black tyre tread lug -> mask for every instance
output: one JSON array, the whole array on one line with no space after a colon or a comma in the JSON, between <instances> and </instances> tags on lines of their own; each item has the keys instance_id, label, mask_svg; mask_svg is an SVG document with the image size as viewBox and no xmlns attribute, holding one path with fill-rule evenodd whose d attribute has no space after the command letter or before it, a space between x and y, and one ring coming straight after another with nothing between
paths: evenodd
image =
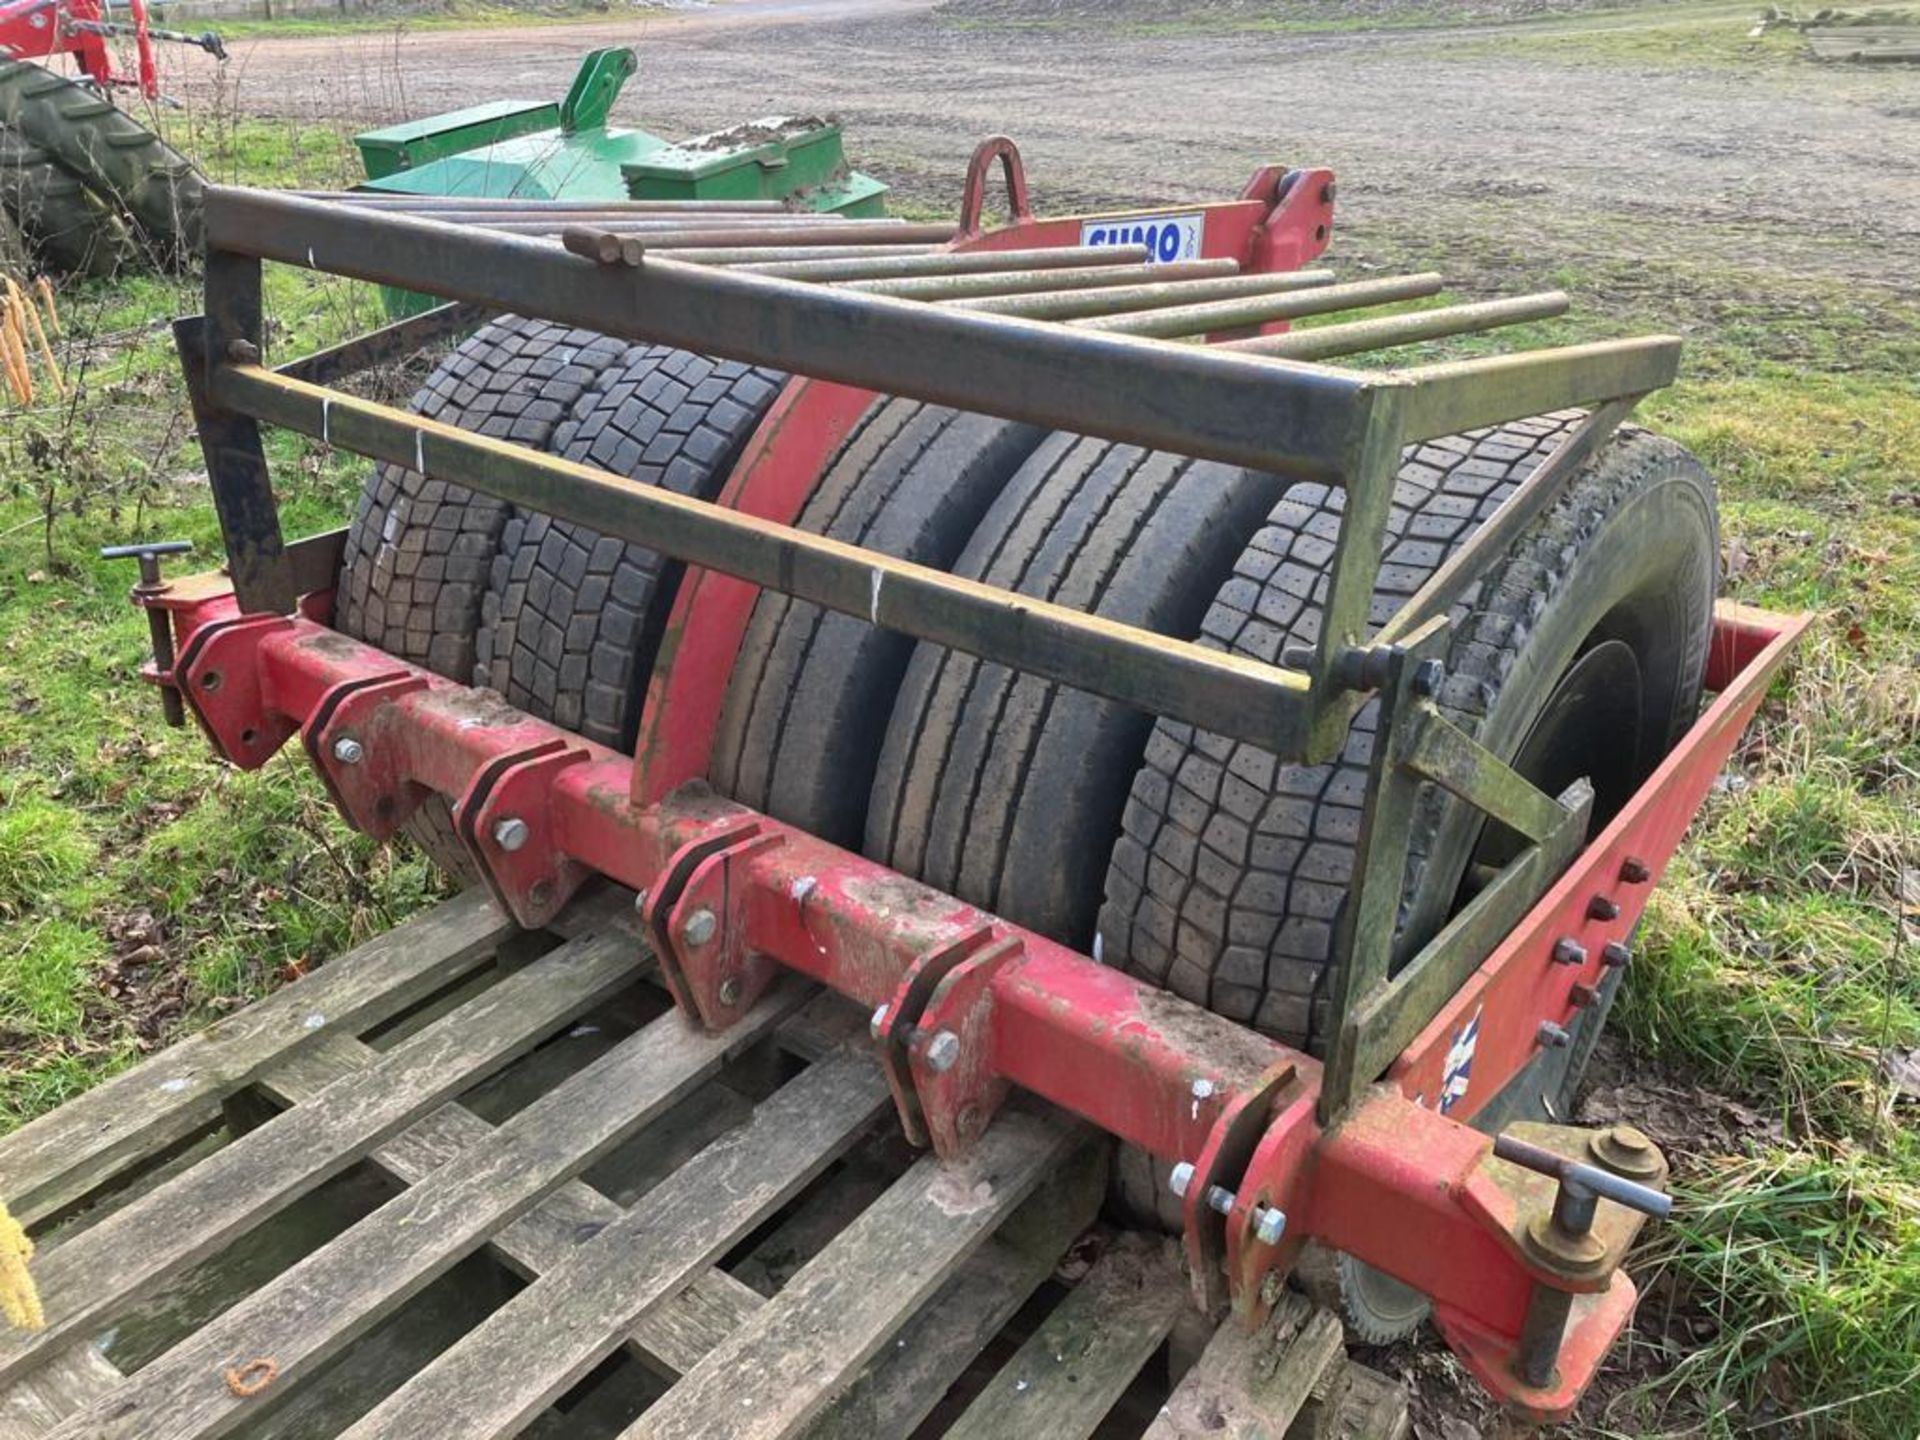
<instances>
[{"instance_id":1,"label":"black tyre tread lug","mask_svg":"<svg viewBox=\"0 0 1920 1440\"><path fill-rule=\"evenodd\" d=\"M1117 846L1099 929L1108 959L1201 1003L1298 1044L1319 1045L1325 1027L1332 904L1348 883L1377 709L1368 705L1357 719L1341 760L1319 767L1277 766L1266 752L1160 721L1127 806L1126 838ZM1615 441L1603 479L1576 482L1495 568L1492 593L1471 595L1455 612L1457 630L1441 701L1456 723L1476 734L1527 639L1531 618L1544 612L1602 519L1637 487L1645 447L1666 445L1628 426ZM1516 482L1543 460L1577 416L1555 415L1411 448L1405 457L1372 623L1379 624L1469 532L1454 528L1469 500L1476 527ZM1253 608L1273 601L1282 570L1316 525L1329 536L1343 497L1311 487L1293 487L1216 602L1200 643L1272 659L1283 645L1308 643L1318 624L1314 602L1301 606L1285 625ZM1239 820L1251 847L1265 837L1273 857L1295 850L1278 875L1287 897L1274 912L1249 911L1244 894L1222 895L1201 876L1203 858L1242 893L1257 870L1217 849L1221 817ZM1429 792L1416 815L1407 886L1411 895L1429 855L1445 806ZM1296 966L1294 990L1276 990L1270 963L1257 980L1227 966L1234 950ZM1305 828L1265 829L1276 794L1304 802ZM1230 780L1244 786L1239 802L1259 806L1257 820L1231 814L1222 798ZM1322 887L1321 904L1302 907L1301 882ZM1295 926L1292 951L1280 943L1281 931ZM1312 597L1324 597L1325 573L1317 573ZM1317 570L1318 548L1305 548Z\"/></svg>"},{"instance_id":2,"label":"black tyre tread lug","mask_svg":"<svg viewBox=\"0 0 1920 1440\"><path fill-rule=\"evenodd\" d=\"M134 118L67 78L26 60L0 59L0 121L43 149L97 193L127 210L164 263L180 263L198 255L201 248L204 181L190 162Z\"/></svg>"},{"instance_id":3,"label":"black tyre tread lug","mask_svg":"<svg viewBox=\"0 0 1920 1440\"><path fill-rule=\"evenodd\" d=\"M1091 894L1107 862L1108 822L1101 812L1125 782L1099 772L1131 776L1148 722L1121 707L939 647L917 646L891 717L869 814L868 854L1014 920L1080 944L1093 922ZM1207 596L1279 489L1277 480L1131 447L1058 434L1043 442L982 523L955 570L985 582L1174 634L1198 621L1201 595ZM1043 860L1062 834L1075 848L1058 867ZM1092 878L1082 888L1070 877L1090 865Z\"/></svg>"},{"instance_id":4,"label":"black tyre tread lug","mask_svg":"<svg viewBox=\"0 0 1920 1440\"><path fill-rule=\"evenodd\" d=\"M631 749L643 687L681 568L646 546L621 541L576 524L543 516L516 516L509 520L491 569L475 672L517 706L616 749ZM633 345L581 397L554 436L552 449L563 457L682 493L711 499L786 378L776 372L657 345Z\"/></svg>"},{"instance_id":5,"label":"black tyre tread lug","mask_svg":"<svg viewBox=\"0 0 1920 1440\"><path fill-rule=\"evenodd\" d=\"M0 124L0 208L11 214L29 249L49 267L62 272L92 276L113 274L132 253L131 238L117 213L44 149L9 127Z\"/></svg>"}]
</instances>

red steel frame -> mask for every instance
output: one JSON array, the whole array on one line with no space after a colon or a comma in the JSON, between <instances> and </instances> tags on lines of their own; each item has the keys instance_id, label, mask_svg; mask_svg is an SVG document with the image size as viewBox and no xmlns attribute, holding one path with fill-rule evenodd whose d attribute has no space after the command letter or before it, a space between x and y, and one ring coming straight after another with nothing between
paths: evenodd
<instances>
[{"instance_id":1,"label":"red steel frame","mask_svg":"<svg viewBox=\"0 0 1920 1440\"><path fill-rule=\"evenodd\" d=\"M1011 1084L1031 1091L1166 1159L1195 1161L1199 1179L1187 1195L1189 1241L1202 1275L1223 1257L1237 1307L1252 1317L1268 1308L1268 1274L1285 1270L1309 1235L1362 1258L1433 1296L1440 1329L1489 1388L1542 1419L1566 1414L1632 1310L1633 1284L1611 1267L1574 1309L1554 1386L1529 1389L1508 1368L1533 1285L1579 1288L1528 1250L1523 1221L1531 1176L1493 1162L1489 1137L1418 1099L1437 1092L1438 1068L1465 1015L1482 1016L1477 1079L1490 1096L1532 1056L1541 1019L1571 1020L1576 986L1598 984L1604 941L1630 935L1650 888L1808 620L1723 608L1715 640L1717 698L1638 793L1393 1066L1387 1082L1328 1131L1315 1119L1319 1062L692 783L650 805L631 804L633 761L325 627L330 595L309 596L299 617L244 616L218 587L180 585L149 602L171 611L180 651L172 674L217 750L237 767L256 768L297 733L348 820L373 836L389 836L428 791L445 795L502 903L527 926L545 923L597 871L639 891L663 974L683 1006L710 1027L725 1027L786 966L886 1014L877 1025L907 1128L950 1155L976 1137ZM1293 1220L1280 1245L1260 1244L1253 1232L1262 1206L1278 1206ZM1555 939L1586 934L1594 958L1579 968L1553 963ZM959 1037L958 1061L936 1071L925 1055L926 1038L944 1031ZM1214 1183L1235 1192L1230 1214L1216 1218L1201 1200ZM528 826L526 841L507 851L495 835L509 816ZM1620 907L1606 922L1589 919L1594 894ZM363 758L340 759L349 738Z\"/></svg>"},{"instance_id":2,"label":"red steel frame","mask_svg":"<svg viewBox=\"0 0 1920 1440\"><path fill-rule=\"evenodd\" d=\"M83 73L99 87L135 88L148 100L157 100L160 94L146 0L124 0L135 42L136 72L131 77L118 70L101 27L112 23L100 0L10 0L0 4L0 54L9 58L36 59L59 54L72 54Z\"/></svg>"},{"instance_id":3,"label":"red steel frame","mask_svg":"<svg viewBox=\"0 0 1920 1440\"><path fill-rule=\"evenodd\" d=\"M727 676L756 593L746 582L698 572L682 587L633 760L329 629L330 592L308 593L295 614L245 613L219 575L138 591L138 602L169 613L179 658L154 680L178 689L218 752L252 770L297 734L348 822L376 837L389 836L429 793L449 798L459 833L502 905L525 926L546 924L596 874L633 888L661 973L683 1010L711 1029L726 1028L784 968L798 970L869 1008L905 1130L949 1157L966 1150L1016 1084L1167 1160L1190 1164L1184 1229L1198 1289L1261 1320L1306 1238L1319 1238L1430 1294L1442 1334L1492 1392L1543 1420L1567 1414L1632 1311L1635 1288L1618 1266L1641 1217L1617 1205L1603 1209L1581 1256L1555 1252L1538 1238L1555 1182L1493 1156L1493 1140L1464 1122L1535 1056L1542 1021L1567 1024L1603 979L1606 947L1631 935L1650 889L1807 621L1722 606L1709 679L1718 696L1653 775L1395 1061L1385 1079L1329 1121L1320 1117L1321 1062L883 867L716 795L701 780ZM725 497L740 510L790 521L833 447L874 397L851 387L796 380L763 422ZM1261 172L1249 198L1207 210L1209 245L1262 269L1299 265L1325 245L1331 176L1307 170L1282 192L1276 172ZM1546 1291L1574 1297L1552 1376L1535 1386L1515 1369L1531 1306ZM1077 243L1081 220L1034 222L1011 165L1012 226L961 238L961 247ZM1472 1092L1444 1115L1432 1103L1453 1038L1476 1019L1480 1035ZM1555 960L1557 941L1581 937L1588 958L1574 966ZM1275 1209L1290 1219L1282 1234L1261 1223Z\"/></svg>"}]
</instances>

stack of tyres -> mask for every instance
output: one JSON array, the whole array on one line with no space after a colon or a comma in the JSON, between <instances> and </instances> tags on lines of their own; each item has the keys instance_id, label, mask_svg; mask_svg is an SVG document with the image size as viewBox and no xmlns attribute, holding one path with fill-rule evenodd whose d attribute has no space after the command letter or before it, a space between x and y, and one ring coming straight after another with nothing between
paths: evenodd
<instances>
[{"instance_id":1,"label":"stack of tyres","mask_svg":"<svg viewBox=\"0 0 1920 1440\"><path fill-rule=\"evenodd\" d=\"M726 794L1292 1044L1321 1051L1374 734L1375 707L1362 709L1337 760L1310 766L769 592L753 608L714 739L710 780ZM1332 488L894 398L877 398L821 470L797 523L816 533L1270 664L1317 639L1344 495ZM1650 772L1697 712L1712 620L1717 548L1714 489L1699 464L1674 444L1628 427L1592 458L1456 604L1440 705L1452 720L1552 794L1585 776L1596 788L1596 829ZM493 687L519 707L629 752L678 568L637 547L384 466L372 479L352 529L340 591L340 627L455 679ZM509 318L462 344L415 400L421 412L692 495L714 497L784 380L779 374ZM1371 617L1383 624L1553 450L1581 416L1568 412L1422 443L1402 456ZM1418 804L1394 947L1403 959L1432 937L1508 852L1513 837L1432 786ZM1482 1113L1485 1123L1564 1114L1611 1000L1610 988L1567 1047L1547 1052ZM1382 1340L1419 1321L1418 1298L1346 1265L1342 1299L1363 1336ZM1128 1209L1174 1219L1149 1158L1126 1154L1115 1171ZM417 820L415 831L451 869L463 863L442 811Z\"/></svg>"}]
</instances>

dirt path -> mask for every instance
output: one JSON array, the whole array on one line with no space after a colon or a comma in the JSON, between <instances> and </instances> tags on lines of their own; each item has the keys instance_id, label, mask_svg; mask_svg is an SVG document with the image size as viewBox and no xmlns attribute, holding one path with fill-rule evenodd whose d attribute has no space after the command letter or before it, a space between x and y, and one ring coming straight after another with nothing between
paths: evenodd
<instances>
[{"instance_id":1,"label":"dirt path","mask_svg":"<svg viewBox=\"0 0 1920 1440\"><path fill-rule=\"evenodd\" d=\"M956 23L923 0L737 0L653 18L564 27L242 43L232 66L243 110L370 123L504 96L559 97L586 47L635 42L643 63L617 114L665 133L703 131L762 113L833 110L847 122L855 162L894 181L910 201L943 206L954 199L965 158L976 138L999 130L1020 140L1040 204L1053 208L1229 193L1263 160L1329 162L1342 173L1343 221L1358 230L1468 235L1467 250L1498 239L1510 265L1539 280L1570 253L1671 254L1777 272L1881 281L1912 292L1920 275L1920 74L1805 67L1777 72L1596 62L1502 45L1506 31L1152 34Z\"/></svg>"}]
</instances>

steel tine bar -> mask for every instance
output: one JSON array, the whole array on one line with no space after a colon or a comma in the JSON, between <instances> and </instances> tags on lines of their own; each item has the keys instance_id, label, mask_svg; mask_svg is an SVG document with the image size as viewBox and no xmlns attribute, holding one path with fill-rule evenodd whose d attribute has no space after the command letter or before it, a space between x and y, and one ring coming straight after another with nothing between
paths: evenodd
<instances>
[{"instance_id":1,"label":"steel tine bar","mask_svg":"<svg viewBox=\"0 0 1920 1440\"><path fill-rule=\"evenodd\" d=\"M641 232L650 249L721 248L762 248L795 245L856 244L866 246L941 243L951 239L954 227L941 224L922 225L901 224L888 227L800 226L749 225L710 229L676 226L667 230ZM486 226L486 233L517 236L522 232L498 226ZM616 233L629 227L603 227ZM393 221L413 218L394 215ZM544 225L535 228L546 230L553 228Z\"/></svg>"},{"instance_id":2,"label":"steel tine bar","mask_svg":"<svg viewBox=\"0 0 1920 1440\"><path fill-rule=\"evenodd\" d=\"M1356 424L1369 395L1400 384L1392 377L1166 344L682 263L652 254L639 268L600 266L546 242L215 185L207 190L206 232L212 252L260 257L498 308L942 404L1308 479L1338 481L1345 472Z\"/></svg>"},{"instance_id":3,"label":"steel tine bar","mask_svg":"<svg viewBox=\"0 0 1920 1440\"><path fill-rule=\"evenodd\" d=\"M1627 397L1638 397L1669 385L1676 376L1682 341L1676 335L1651 336L1410 367L1391 372L1409 385L1405 438L1408 443L1530 416Z\"/></svg>"},{"instance_id":4,"label":"steel tine bar","mask_svg":"<svg viewBox=\"0 0 1920 1440\"><path fill-rule=\"evenodd\" d=\"M1187 336L1427 296L1437 293L1445 283L1439 274L1428 273L1326 286L1301 292L1282 292L1067 322L1080 328L1113 333L1164 338Z\"/></svg>"},{"instance_id":5,"label":"steel tine bar","mask_svg":"<svg viewBox=\"0 0 1920 1440\"><path fill-rule=\"evenodd\" d=\"M1224 342L1221 349L1300 360L1316 360L1371 351L1556 317L1567 312L1570 300L1564 292L1551 291L1522 296L1444 307L1408 314L1342 323Z\"/></svg>"},{"instance_id":6,"label":"steel tine bar","mask_svg":"<svg viewBox=\"0 0 1920 1440\"><path fill-rule=\"evenodd\" d=\"M1428 580L1378 632L1375 644L1392 644L1432 619L1447 614L1463 593L1485 573L1493 558L1504 552L1516 536L1552 503L1575 472L1599 449L1631 412L1640 397L1632 396L1606 402L1583 420L1540 465L1535 468L1495 510L1486 522L1430 576Z\"/></svg>"},{"instance_id":7,"label":"steel tine bar","mask_svg":"<svg viewBox=\"0 0 1920 1440\"><path fill-rule=\"evenodd\" d=\"M798 245L776 248L694 248L674 251L673 258L684 262L738 268L747 273L778 274L795 266L825 263L841 266L888 266L904 259L939 258L945 254L943 247L930 244L908 245Z\"/></svg>"},{"instance_id":8,"label":"steel tine bar","mask_svg":"<svg viewBox=\"0 0 1920 1440\"><path fill-rule=\"evenodd\" d=\"M752 214L793 213L779 200L626 200L588 201L530 197L488 197L365 191L292 191L296 196L333 202L412 211L469 210L479 212L549 212L592 211L598 213L729 213Z\"/></svg>"},{"instance_id":9,"label":"steel tine bar","mask_svg":"<svg viewBox=\"0 0 1920 1440\"><path fill-rule=\"evenodd\" d=\"M519 505L641 543L684 562L718 570L901 633L973 654L1147 711L1180 719L1287 753L1300 729L1309 692L1306 676L923 566L634 481L249 365L215 366L210 382L211 395L230 409L313 436L326 424L335 446L446 478Z\"/></svg>"},{"instance_id":10,"label":"steel tine bar","mask_svg":"<svg viewBox=\"0 0 1920 1440\"><path fill-rule=\"evenodd\" d=\"M1093 266L1077 269L1036 269L843 282L844 288L860 292L931 301L959 300L979 297L1124 286L1146 281L1178 281L1229 276L1239 273L1239 262L1225 258L1160 264Z\"/></svg>"},{"instance_id":11,"label":"steel tine bar","mask_svg":"<svg viewBox=\"0 0 1920 1440\"><path fill-rule=\"evenodd\" d=\"M991 252L942 252L936 255L900 256L883 263L853 263L869 257L853 256L794 257L798 263L753 264L749 272L784 278L830 281L973 274L1019 270L1141 265L1149 258L1145 246L1101 246Z\"/></svg>"},{"instance_id":12,"label":"steel tine bar","mask_svg":"<svg viewBox=\"0 0 1920 1440\"><path fill-rule=\"evenodd\" d=\"M1040 294L958 301L953 303L975 311L1050 320L1070 320L1098 316L1126 316L1226 300L1275 295L1332 286L1335 277L1331 271L1308 270L1195 279L1088 291L1051 291Z\"/></svg>"},{"instance_id":13,"label":"steel tine bar","mask_svg":"<svg viewBox=\"0 0 1920 1440\"><path fill-rule=\"evenodd\" d=\"M795 235L844 234L866 244L880 243L893 235L911 235L915 243L939 243L951 238L951 226L868 220L829 222L801 216L752 215L711 217L651 216L579 217L558 213L552 216L488 218L469 222L426 211L426 217L449 223L472 223L505 233L526 234L548 233L562 225L588 224L615 234L640 234L712 231L718 227L756 235L769 231Z\"/></svg>"}]
</instances>

